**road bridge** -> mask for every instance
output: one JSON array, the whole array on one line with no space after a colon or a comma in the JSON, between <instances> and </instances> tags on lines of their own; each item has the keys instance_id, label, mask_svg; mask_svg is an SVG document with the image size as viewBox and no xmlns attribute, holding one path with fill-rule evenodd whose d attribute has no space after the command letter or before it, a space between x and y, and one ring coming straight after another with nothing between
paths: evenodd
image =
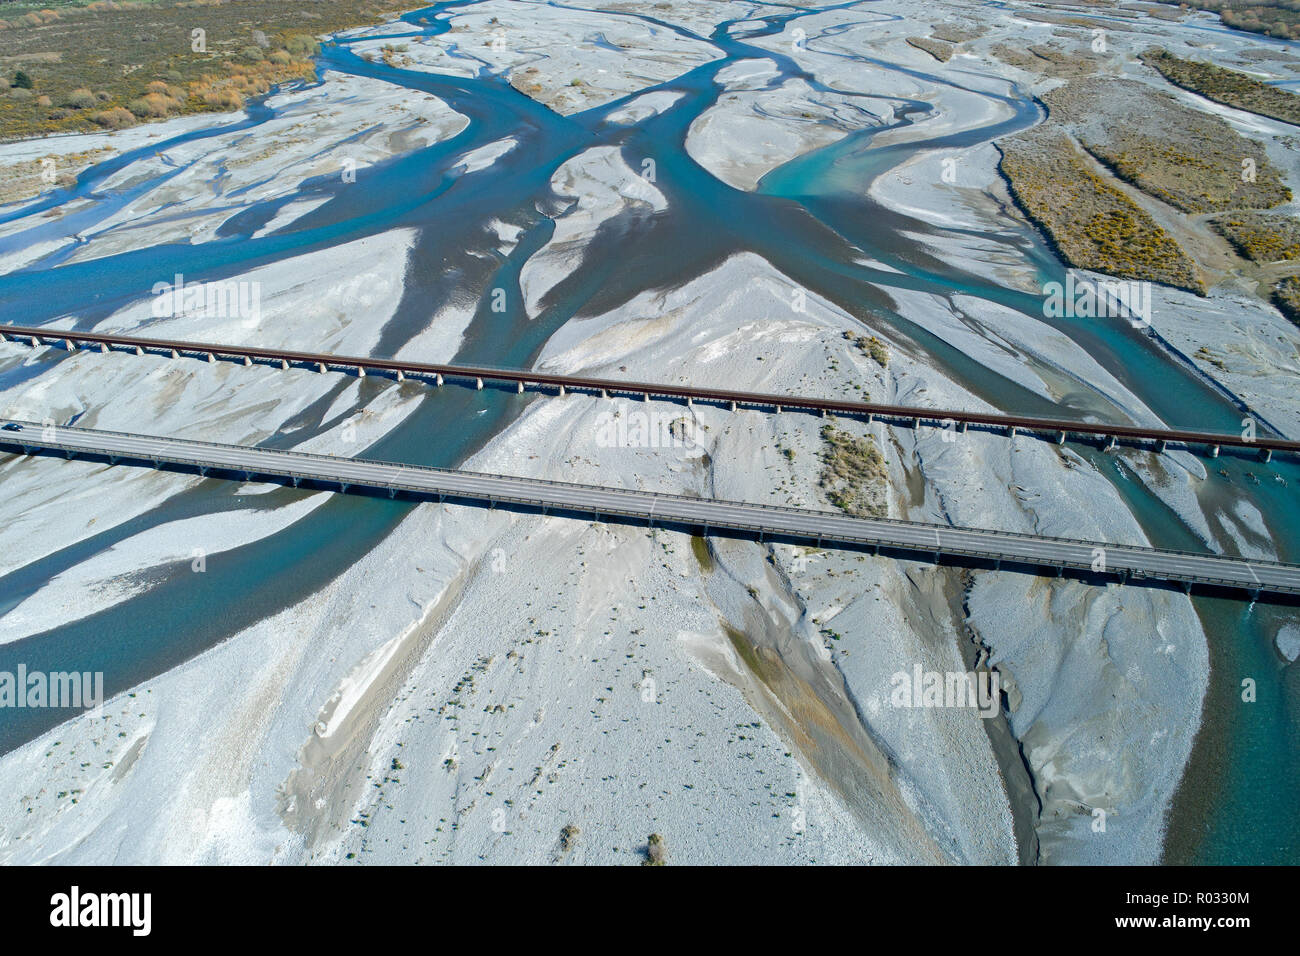
<instances>
[{"instance_id":1,"label":"road bridge","mask_svg":"<svg viewBox=\"0 0 1300 956\"><path fill-rule=\"evenodd\" d=\"M1219 433L1002 414L893 405L839 399L765 393L472 366L463 366L145 337L3 325L0 329L0 339L41 347L127 351L138 355L155 354L172 358L195 357L209 362L226 361L274 366L281 369L304 368L320 372L335 370L361 375L387 375L399 381L422 379L441 387L447 381L463 382L480 389L487 383L560 395L575 392L646 400L661 399L781 412L792 411L849 416L919 427L924 424L964 432L972 426L1012 435L1027 434L1062 444L1069 439L1093 440L1110 449L1120 443L1143 445L1162 453L1171 444L1215 458L1224 447L1246 450L1267 461L1276 453L1300 454L1300 441L1270 435Z\"/></svg>"},{"instance_id":2,"label":"road bridge","mask_svg":"<svg viewBox=\"0 0 1300 956\"><path fill-rule=\"evenodd\" d=\"M0 419L0 448L19 453L91 457L109 462L196 471L205 476L276 480L354 492L511 508L542 513L635 523L824 547L863 549L923 560L957 559L969 565L1081 576L1088 580L1166 582L1189 590L1199 587L1258 597L1290 598L1300 594L1300 565L887 519L855 518L836 512L710 499L360 459L59 426Z\"/></svg>"}]
</instances>

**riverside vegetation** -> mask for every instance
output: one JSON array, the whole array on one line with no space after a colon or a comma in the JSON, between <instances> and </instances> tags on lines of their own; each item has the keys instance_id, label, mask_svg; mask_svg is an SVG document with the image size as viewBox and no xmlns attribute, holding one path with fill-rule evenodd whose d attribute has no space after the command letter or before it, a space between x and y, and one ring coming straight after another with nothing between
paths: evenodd
<instances>
[{"instance_id":1,"label":"riverside vegetation","mask_svg":"<svg viewBox=\"0 0 1300 956\"><path fill-rule=\"evenodd\" d=\"M187 2L119 2L99 0L86 4L54 2L43 9L0 20L0 47L5 71L0 76L0 142L59 133L122 128L140 122L193 113L230 111L241 107L247 97L262 95L279 83L314 78L315 36L377 22L416 5L396 0L194 0ZM193 31L203 30L201 43Z\"/></svg>"}]
</instances>

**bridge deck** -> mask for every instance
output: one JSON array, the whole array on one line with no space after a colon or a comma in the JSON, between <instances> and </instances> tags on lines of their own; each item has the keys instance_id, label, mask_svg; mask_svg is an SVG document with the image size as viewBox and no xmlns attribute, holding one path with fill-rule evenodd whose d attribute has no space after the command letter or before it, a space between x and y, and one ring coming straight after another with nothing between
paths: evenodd
<instances>
[{"instance_id":1,"label":"bridge deck","mask_svg":"<svg viewBox=\"0 0 1300 956\"><path fill-rule=\"evenodd\" d=\"M683 525L710 531L764 535L822 546L870 546L929 556L944 554L1051 569L1096 572L1102 558L1106 574L1243 590L1251 594L1300 595L1300 566L1201 554L883 519L856 518L833 512L699 498L348 458L66 427L44 429L38 424L0 419L0 446L26 452L41 449L149 464L168 463L201 470L322 483L470 502L506 503L600 518L614 516L653 523Z\"/></svg>"},{"instance_id":2,"label":"bridge deck","mask_svg":"<svg viewBox=\"0 0 1300 956\"><path fill-rule=\"evenodd\" d=\"M1300 441L1264 434L1232 434L979 412L870 403L838 399L776 394L555 374L526 370L434 364L412 361L319 353L18 326L0 326L0 341L6 338L35 343L92 346L195 355L326 368L363 369L367 372L499 382L520 386L545 387L630 396L682 399L766 409L794 409L910 422L981 426L1059 436L1074 436L1205 447L1217 452L1220 447L1247 448L1270 454L1274 452L1300 453Z\"/></svg>"}]
</instances>

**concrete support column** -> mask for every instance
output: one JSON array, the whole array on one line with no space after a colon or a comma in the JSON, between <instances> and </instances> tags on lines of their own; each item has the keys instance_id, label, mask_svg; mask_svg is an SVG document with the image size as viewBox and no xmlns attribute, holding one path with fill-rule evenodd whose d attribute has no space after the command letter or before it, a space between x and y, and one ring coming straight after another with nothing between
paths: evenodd
<instances>
[{"instance_id":1,"label":"concrete support column","mask_svg":"<svg viewBox=\"0 0 1300 956\"><path fill-rule=\"evenodd\" d=\"M1213 445L1209 447L1208 456L1213 459L1218 457L1220 449L1218 445Z\"/></svg>"},{"instance_id":2,"label":"concrete support column","mask_svg":"<svg viewBox=\"0 0 1300 956\"><path fill-rule=\"evenodd\" d=\"M326 367L324 363L317 362L317 373L323 373L326 371Z\"/></svg>"},{"instance_id":3,"label":"concrete support column","mask_svg":"<svg viewBox=\"0 0 1300 956\"><path fill-rule=\"evenodd\" d=\"M246 355L243 358L243 364L245 367L249 367L253 364L250 356Z\"/></svg>"},{"instance_id":4,"label":"concrete support column","mask_svg":"<svg viewBox=\"0 0 1300 956\"><path fill-rule=\"evenodd\" d=\"M400 383L405 381L405 377L403 371L399 369L396 372L396 381Z\"/></svg>"},{"instance_id":5,"label":"concrete support column","mask_svg":"<svg viewBox=\"0 0 1300 956\"><path fill-rule=\"evenodd\" d=\"M483 390L483 381L481 377L480 378L476 378L475 383L476 390Z\"/></svg>"},{"instance_id":6,"label":"concrete support column","mask_svg":"<svg viewBox=\"0 0 1300 956\"><path fill-rule=\"evenodd\" d=\"M366 369L362 366L357 366L356 370L358 378L362 378L366 377Z\"/></svg>"},{"instance_id":7,"label":"concrete support column","mask_svg":"<svg viewBox=\"0 0 1300 956\"><path fill-rule=\"evenodd\" d=\"M436 373L436 385L439 387L443 386L444 383L444 379L441 373Z\"/></svg>"},{"instance_id":8,"label":"concrete support column","mask_svg":"<svg viewBox=\"0 0 1300 956\"><path fill-rule=\"evenodd\" d=\"M517 394L523 394L525 390L524 382L521 379L517 384Z\"/></svg>"},{"instance_id":9,"label":"concrete support column","mask_svg":"<svg viewBox=\"0 0 1300 956\"><path fill-rule=\"evenodd\" d=\"M281 359L280 366L281 370L289 370L289 363L287 359Z\"/></svg>"}]
</instances>

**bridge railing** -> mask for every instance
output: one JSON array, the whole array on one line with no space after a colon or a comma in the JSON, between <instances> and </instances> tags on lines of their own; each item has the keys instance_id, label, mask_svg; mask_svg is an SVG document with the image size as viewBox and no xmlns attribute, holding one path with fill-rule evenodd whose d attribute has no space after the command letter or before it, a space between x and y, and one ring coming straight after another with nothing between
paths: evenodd
<instances>
[{"instance_id":1,"label":"bridge railing","mask_svg":"<svg viewBox=\"0 0 1300 956\"><path fill-rule=\"evenodd\" d=\"M1259 569L1290 570L1294 565L1268 559L1237 558L1208 551L1191 551L1154 548L1148 545L1107 543L1093 540L1053 536L1049 537L1022 532L971 528L958 525L943 525L892 518L856 518L837 512L756 502L737 501L634 489L615 488L576 482L446 468L428 465L227 444L196 439L176 439L101 429L89 430L55 425L55 430L93 437L99 435L232 451L252 451L287 459L304 459L325 464L344 462L462 477L483 477L507 481L520 481L552 487L605 493L612 492L662 501L690 504L705 503L768 511L794 517L822 518L842 522L847 520L903 528L929 528L937 531L967 533L1038 542L1049 541L1133 553L1244 561ZM22 442L17 433L0 431L0 443L18 447L26 444L80 451L89 449L45 440ZM103 449L90 449L91 453L129 458L132 454ZM204 464L193 456L170 459L177 464ZM25 428L41 431L45 425L12 419ZM295 477L320 479L317 473L299 473ZM906 547L924 550L924 545L907 542ZM411 487L405 490L428 493L428 489ZM275 471L295 478L291 470ZM935 544L937 550L954 551ZM166 457L141 454L142 458ZM218 466L240 471L234 466ZM495 495L504 501L509 496ZM530 503L525 499L516 499L521 503Z\"/></svg>"}]
</instances>

